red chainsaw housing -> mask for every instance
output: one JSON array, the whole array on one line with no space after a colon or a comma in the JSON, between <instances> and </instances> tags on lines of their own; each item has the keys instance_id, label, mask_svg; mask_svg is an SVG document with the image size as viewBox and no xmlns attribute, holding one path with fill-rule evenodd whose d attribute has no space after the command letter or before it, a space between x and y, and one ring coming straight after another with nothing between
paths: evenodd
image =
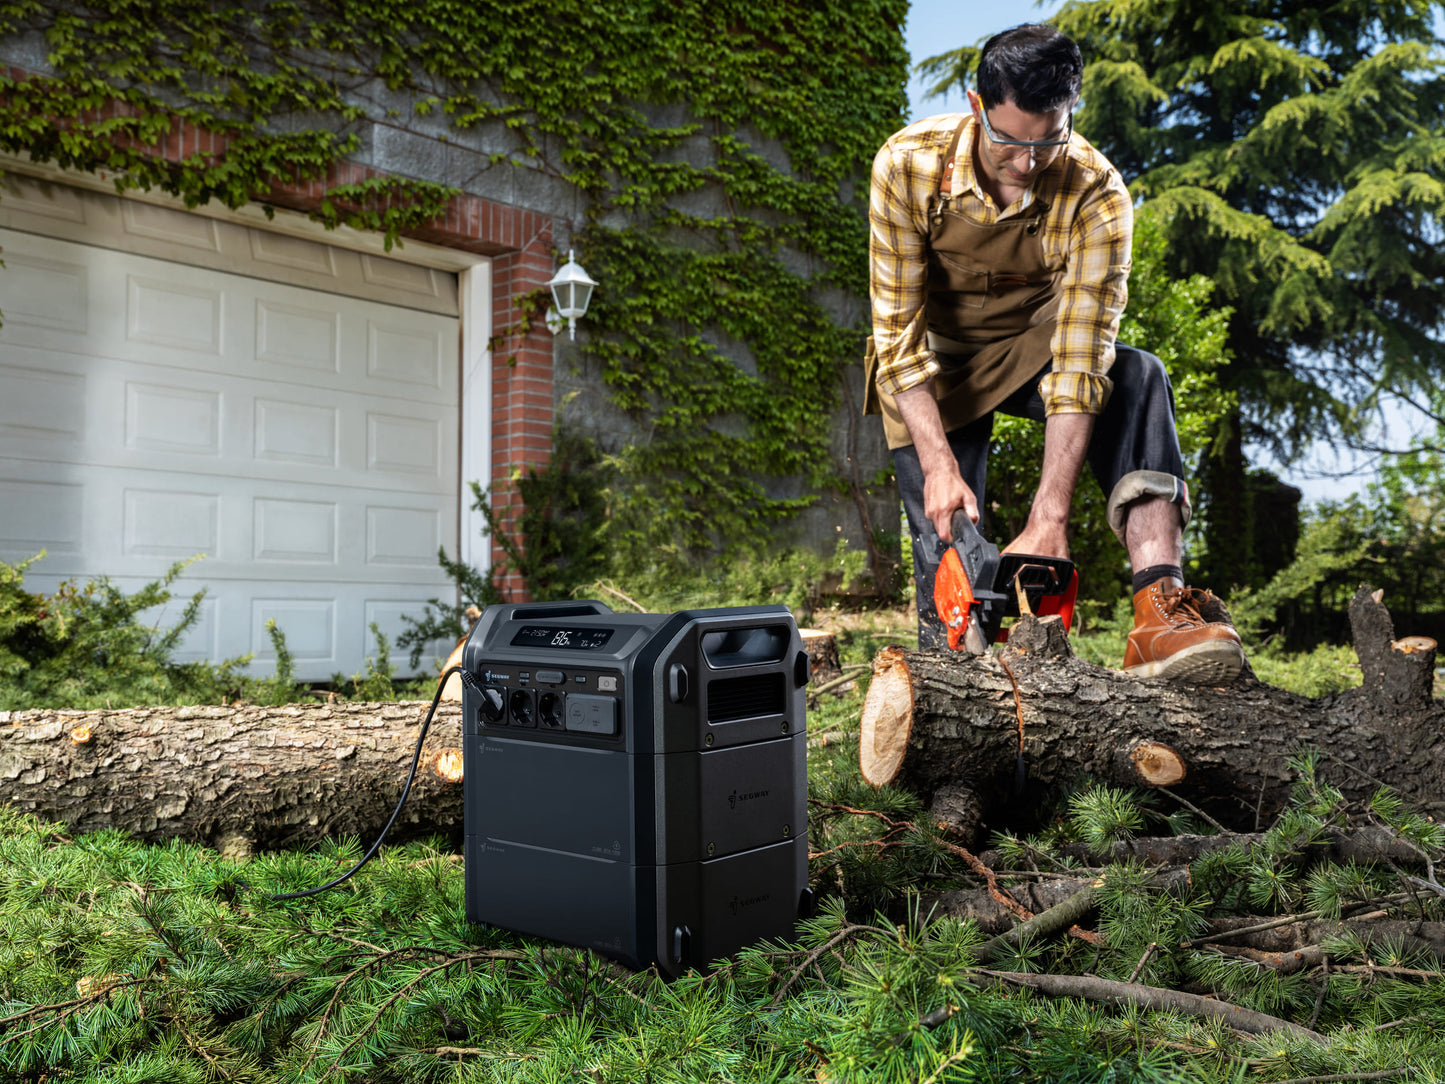
<instances>
[{"instance_id":1,"label":"red chainsaw housing","mask_svg":"<svg viewBox=\"0 0 1445 1084\"><path fill-rule=\"evenodd\" d=\"M963 650L969 619L980 604L957 550L950 548L945 551L935 577L934 590L935 608L947 631L949 647L953 650ZM1067 586L1061 594L1043 594L1034 607L1035 616L1059 615L1066 631L1071 628L1078 587L1078 569L1071 569ZM1009 630L1001 627L994 638L995 642L1006 642ZM1012 601L1014 597L1011 582L1005 586L1004 594ZM1010 582L1022 569L1013 569L1009 574Z\"/></svg>"},{"instance_id":2,"label":"red chainsaw housing","mask_svg":"<svg viewBox=\"0 0 1445 1084\"><path fill-rule=\"evenodd\" d=\"M936 612L947 630L949 647L953 650L962 649L970 614L977 603L967 574L956 550L950 547L945 552L935 577L934 598Z\"/></svg>"}]
</instances>

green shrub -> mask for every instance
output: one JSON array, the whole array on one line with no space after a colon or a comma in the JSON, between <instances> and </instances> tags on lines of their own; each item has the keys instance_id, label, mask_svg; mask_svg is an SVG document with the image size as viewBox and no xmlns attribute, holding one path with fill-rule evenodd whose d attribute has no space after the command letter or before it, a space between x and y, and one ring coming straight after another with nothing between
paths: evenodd
<instances>
[{"instance_id":1,"label":"green shrub","mask_svg":"<svg viewBox=\"0 0 1445 1084\"><path fill-rule=\"evenodd\" d=\"M43 553L12 566L0 560L0 711L33 708L93 708L214 703L239 695L248 680L238 671L250 662L250 655L218 662L176 663L171 658L180 640L198 619L204 590L192 595L175 624L167 630L143 621L141 614L172 601L171 585L196 558L172 565L162 578L127 596L105 576L80 585L74 581L63 582L52 596L27 592L22 585L26 571Z\"/></svg>"}]
</instances>

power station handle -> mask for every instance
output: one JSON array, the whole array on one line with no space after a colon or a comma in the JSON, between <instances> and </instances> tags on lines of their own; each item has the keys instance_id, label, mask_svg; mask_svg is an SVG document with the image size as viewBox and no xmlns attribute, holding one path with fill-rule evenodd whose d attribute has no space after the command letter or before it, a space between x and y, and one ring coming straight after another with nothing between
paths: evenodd
<instances>
[{"instance_id":1,"label":"power station handle","mask_svg":"<svg viewBox=\"0 0 1445 1084\"><path fill-rule=\"evenodd\" d=\"M804 687L809 683L811 676L811 660L806 651L799 651L794 662L794 682L796 687L800 688Z\"/></svg>"},{"instance_id":2,"label":"power station handle","mask_svg":"<svg viewBox=\"0 0 1445 1084\"><path fill-rule=\"evenodd\" d=\"M675 703L682 703L686 700L689 690L689 674L687 669L682 663L674 663L669 667L668 676L668 690L669 698Z\"/></svg>"}]
</instances>

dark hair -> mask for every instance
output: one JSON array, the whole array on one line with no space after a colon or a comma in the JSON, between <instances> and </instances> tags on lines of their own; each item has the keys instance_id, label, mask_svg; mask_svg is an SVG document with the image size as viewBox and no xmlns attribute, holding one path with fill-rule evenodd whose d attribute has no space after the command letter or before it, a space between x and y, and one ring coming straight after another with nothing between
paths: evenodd
<instances>
[{"instance_id":1,"label":"dark hair","mask_svg":"<svg viewBox=\"0 0 1445 1084\"><path fill-rule=\"evenodd\" d=\"M1072 39L1044 24L1023 24L996 34L985 43L980 54L977 78L977 90L985 106L992 107L1011 101L1021 110L1031 113L1047 113L1065 106L1079 94L1082 81L1083 63L1079 49Z\"/></svg>"}]
</instances>

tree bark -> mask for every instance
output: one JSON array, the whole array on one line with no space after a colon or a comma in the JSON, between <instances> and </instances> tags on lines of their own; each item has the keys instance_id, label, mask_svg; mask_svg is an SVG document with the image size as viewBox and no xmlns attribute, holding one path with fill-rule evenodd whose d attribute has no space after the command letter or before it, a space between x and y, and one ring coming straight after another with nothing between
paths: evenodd
<instances>
[{"instance_id":1,"label":"tree bark","mask_svg":"<svg viewBox=\"0 0 1445 1084\"><path fill-rule=\"evenodd\" d=\"M241 850L314 843L324 838L357 835L368 846L386 823L399 797L428 703L338 703L314 705L159 708L86 712L32 711L0 713L0 803L83 832L116 827L150 842L175 837ZM460 705L443 703L433 721L410 797L387 838L391 842L437 834L460 838L462 816Z\"/></svg>"},{"instance_id":2,"label":"tree bark","mask_svg":"<svg viewBox=\"0 0 1445 1084\"><path fill-rule=\"evenodd\" d=\"M933 817L972 840L983 826L999 826L1020 810L1037 807L1041 790L1065 791L1089 777L1116 785L1166 786L1234 830L1254 831L1285 806L1295 775L1288 758L1306 747L1326 754L1320 774L1353 798L1364 798L1386 783L1425 813L1445 811L1445 710L1430 696L1434 643L1395 639L1388 612L1378 598L1362 587L1349 607L1366 682L1361 688L1319 699L1298 696L1245 677L1228 688L1204 688L1138 679L1076 659L1024 619L1000 654L975 658L958 653L922 653L891 646L878 654L861 720L860 767L871 784L896 783L934 802Z\"/></svg>"}]
</instances>

